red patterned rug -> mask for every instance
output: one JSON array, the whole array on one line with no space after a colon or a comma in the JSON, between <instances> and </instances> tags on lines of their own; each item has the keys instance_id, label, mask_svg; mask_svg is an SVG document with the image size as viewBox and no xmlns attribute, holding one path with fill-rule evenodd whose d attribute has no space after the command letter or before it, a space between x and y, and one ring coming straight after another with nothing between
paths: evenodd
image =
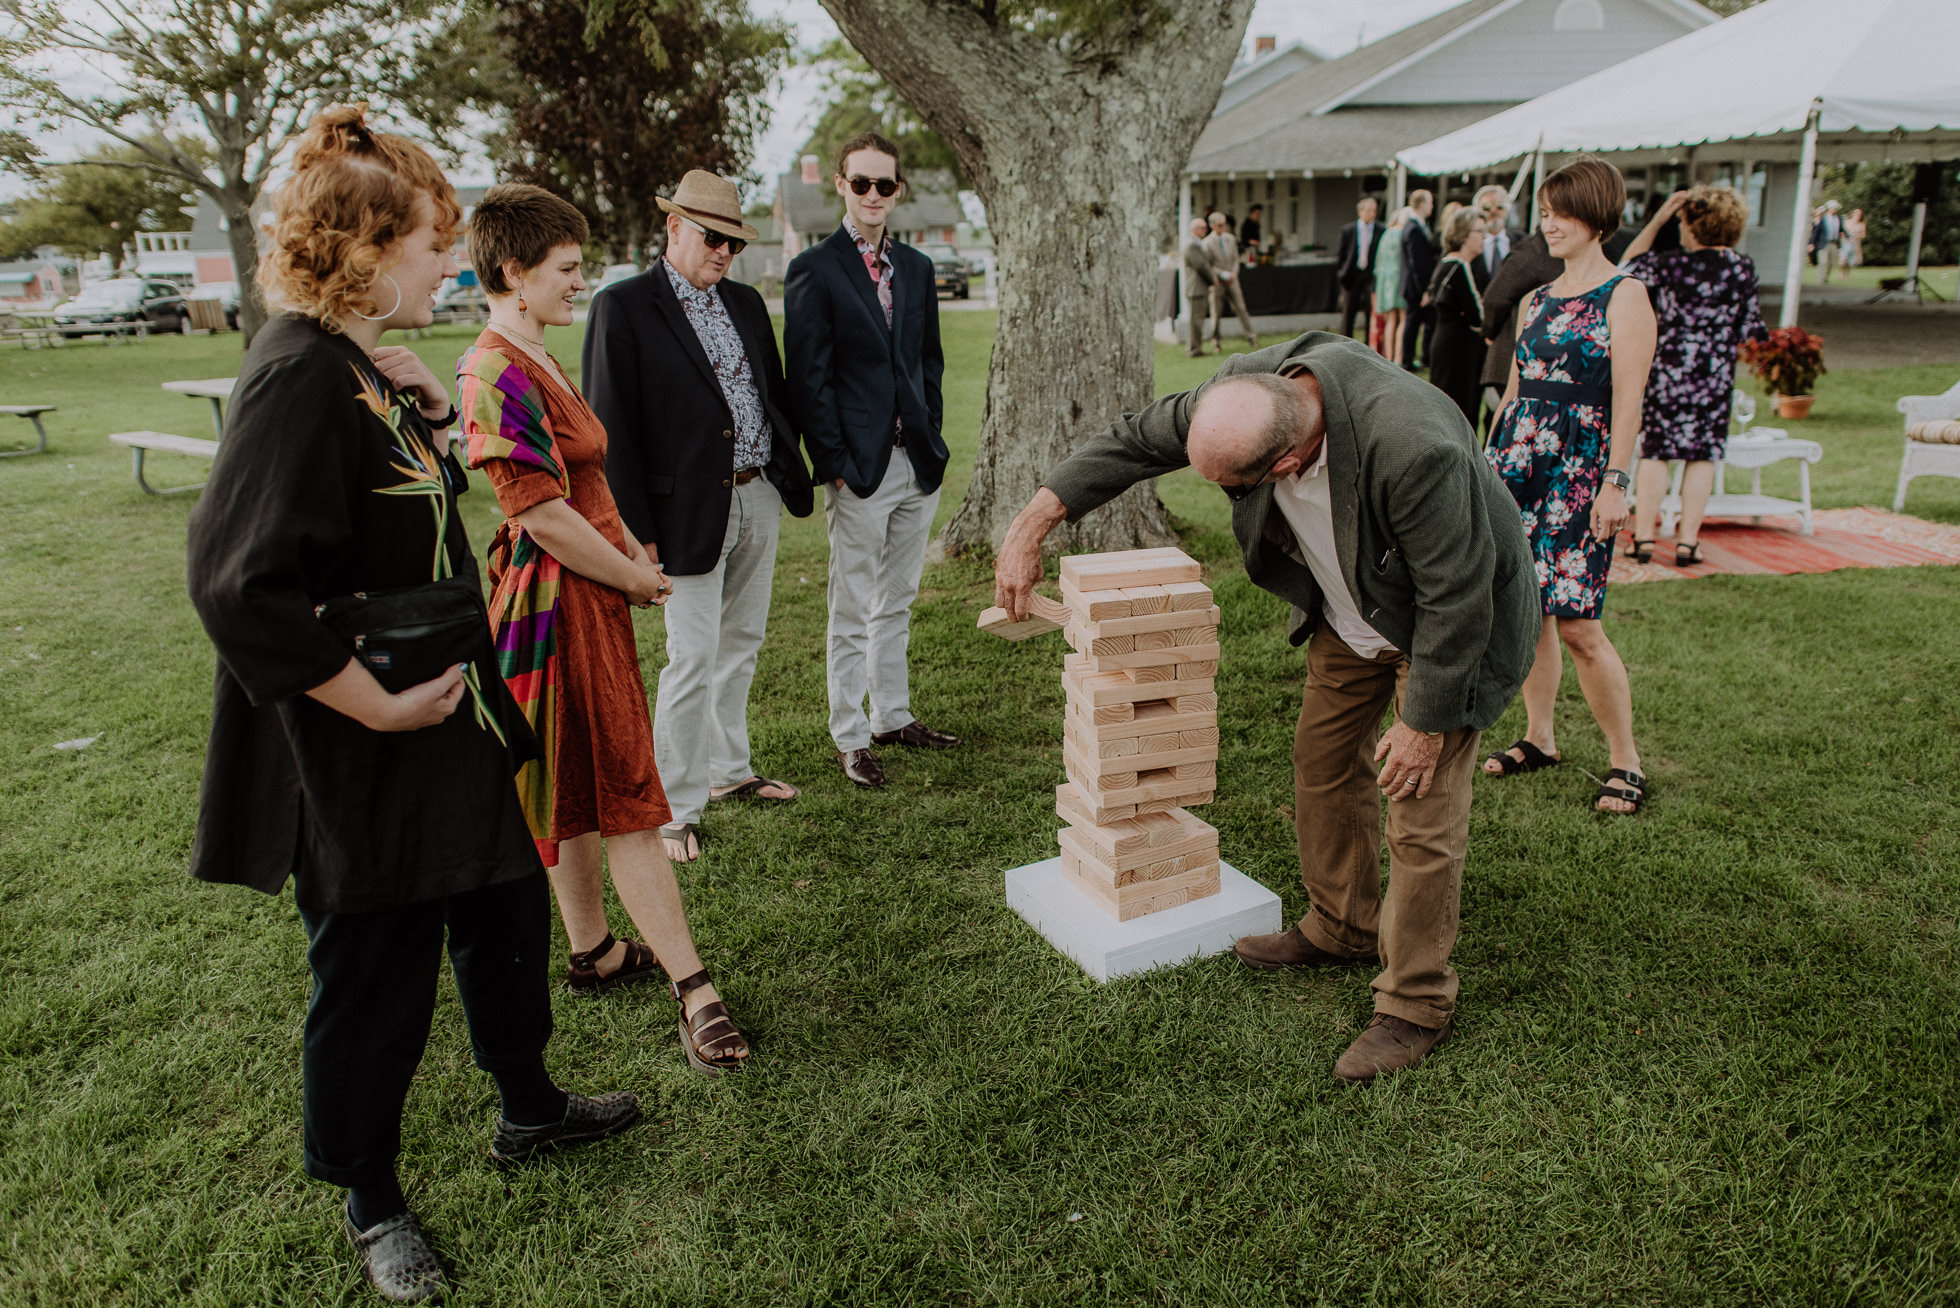
<instances>
[{"instance_id":1,"label":"red patterned rug","mask_svg":"<svg viewBox=\"0 0 1960 1308\"><path fill-rule=\"evenodd\" d=\"M1712 520L1702 526L1703 563L1686 569L1672 567L1673 541L1664 537L1656 548L1654 562L1642 565L1623 556L1628 537L1623 533L1609 578L1614 583L1687 579L1715 575L1780 575L1827 572L1841 569L1960 564L1960 527L1938 524L1870 507L1813 511L1815 535L1800 535L1800 521L1794 517L1765 517L1759 527L1746 521Z\"/></svg>"}]
</instances>

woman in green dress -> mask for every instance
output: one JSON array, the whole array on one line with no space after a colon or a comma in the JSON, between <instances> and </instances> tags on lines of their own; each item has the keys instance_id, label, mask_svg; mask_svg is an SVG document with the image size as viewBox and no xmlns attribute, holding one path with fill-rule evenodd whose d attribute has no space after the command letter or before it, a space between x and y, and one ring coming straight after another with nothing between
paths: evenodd
<instances>
[{"instance_id":1,"label":"woman in green dress","mask_svg":"<svg viewBox=\"0 0 1960 1308\"><path fill-rule=\"evenodd\" d=\"M1374 312L1381 320L1378 351L1391 360L1399 359L1401 338L1405 322L1407 305L1401 291L1402 250L1401 233L1410 211L1404 206L1394 214L1378 246L1374 271ZM1370 340L1376 339L1376 333L1371 331Z\"/></svg>"}]
</instances>

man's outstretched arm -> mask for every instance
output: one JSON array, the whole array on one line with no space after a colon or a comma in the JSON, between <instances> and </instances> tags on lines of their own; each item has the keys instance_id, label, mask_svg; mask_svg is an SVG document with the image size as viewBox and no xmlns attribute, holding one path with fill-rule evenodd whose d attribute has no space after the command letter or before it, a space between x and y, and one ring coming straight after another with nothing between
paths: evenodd
<instances>
[{"instance_id":1,"label":"man's outstretched arm","mask_svg":"<svg viewBox=\"0 0 1960 1308\"><path fill-rule=\"evenodd\" d=\"M1044 574L1041 547L1048 535L1068 517L1067 507L1053 491L1043 485L1013 521L997 554L995 604L1007 610L1012 620L1018 622L1027 618L1029 597Z\"/></svg>"}]
</instances>

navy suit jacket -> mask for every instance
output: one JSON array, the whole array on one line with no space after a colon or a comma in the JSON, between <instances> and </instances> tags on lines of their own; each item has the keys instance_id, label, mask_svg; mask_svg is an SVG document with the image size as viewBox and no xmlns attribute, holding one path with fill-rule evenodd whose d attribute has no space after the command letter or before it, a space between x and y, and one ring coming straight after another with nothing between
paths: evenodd
<instances>
[{"instance_id":1,"label":"navy suit jacket","mask_svg":"<svg viewBox=\"0 0 1960 1308\"><path fill-rule=\"evenodd\" d=\"M902 423L903 448L922 488L929 492L939 488L949 456L941 435L943 367L932 260L918 250L894 240L889 252L893 265L893 316L888 329L873 281L850 233L841 225L831 237L798 255L788 267L785 283L785 344L789 396L818 483L840 478L860 498L868 498L884 479L894 449L894 423Z\"/></svg>"},{"instance_id":2,"label":"navy suit jacket","mask_svg":"<svg viewBox=\"0 0 1960 1308\"><path fill-rule=\"evenodd\" d=\"M1418 219L1411 218L1402 229L1403 254L1401 278L1401 290L1410 310L1415 311L1420 305L1422 297L1426 292L1438 260L1438 249L1426 224Z\"/></svg>"},{"instance_id":3,"label":"navy suit jacket","mask_svg":"<svg viewBox=\"0 0 1960 1308\"><path fill-rule=\"evenodd\" d=\"M582 378L587 400L608 432L607 478L623 521L639 540L655 546L662 569L677 576L709 573L718 563L732 501L734 419L699 338L674 292L663 260L646 272L610 286L592 299L582 355ZM808 516L814 507L811 485L788 413L774 331L762 296L750 286L724 279L719 283L720 297L741 340L772 432L772 453L763 471L793 516Z\"/></svg>"}]
</instances>

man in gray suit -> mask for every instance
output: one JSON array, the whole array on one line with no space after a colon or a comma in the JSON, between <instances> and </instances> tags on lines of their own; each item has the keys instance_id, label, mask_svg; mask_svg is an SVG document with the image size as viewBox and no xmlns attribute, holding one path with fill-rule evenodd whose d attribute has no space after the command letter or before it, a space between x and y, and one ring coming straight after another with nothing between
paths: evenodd
<instances>
[{"instance_id":1,"label":"man in gray suit","mask_svg":"<svg viewBox=\"0 0 1960 1308\"><path fill-rule=\"evenodd\" d=\"M1204 243L1211 260L1216 279L1212 288L1212 340L1215 349L1222 352L1222 319L1228 307L1235 312L1250 349L1258 349L1258 344L1239 279L1242 268L1237 239L1232 233L1226 215L1216 211L1209 216L1210 233Z\"/></svg>"},{"instance_id":2,"label":"man in gray suit","mask_svg":"<svg viewBox=\"0 0 1960 1308\"><path fill-rule=\"evenodd\" d=\"M1336 1064L1335 1076L1354 1083L1416 1065L1450 1034L1459 981L1451 967L1479 733L1495 722L1527 676L1541 622L1537 577L1515 502L1480 453L1462 413L1445 395L1354 341L1324 332L1228 360L1211 382L1122 418L1055 467L1008 531L997 561L996 601L1018 619L1042 573L1041 543L1052 529L1105 503L1132 484L1189 465L1233 499L1233 527L1250 581L1291 603L1290 640L1307 644L1307 680L1294 748L1296 839L1311 911L1288 932L1239 940L1237 956L1259 969L1376 964L1374 1019ZM1387 794L1390 872L1385 901L1379 871L1380 796ZM1380 730L1391 703L1396 721Z\"/></svg>"},{"instance_id":3,"label":"man in gray suit","mask_svg":"<svg viewBox=\"0 0 1960 1308\"><path fill-rule=\"evenodd\" d=\"M1209 310L1211 290L1216 280L1210 255L1203 244L1209 228L1204 218L1193 218L1183 252L1183 271L1185 306L1188 320L1187 337L1187 355L1198 358L1203 352L1203 335Z\"/></svg>"}]
</instances>

